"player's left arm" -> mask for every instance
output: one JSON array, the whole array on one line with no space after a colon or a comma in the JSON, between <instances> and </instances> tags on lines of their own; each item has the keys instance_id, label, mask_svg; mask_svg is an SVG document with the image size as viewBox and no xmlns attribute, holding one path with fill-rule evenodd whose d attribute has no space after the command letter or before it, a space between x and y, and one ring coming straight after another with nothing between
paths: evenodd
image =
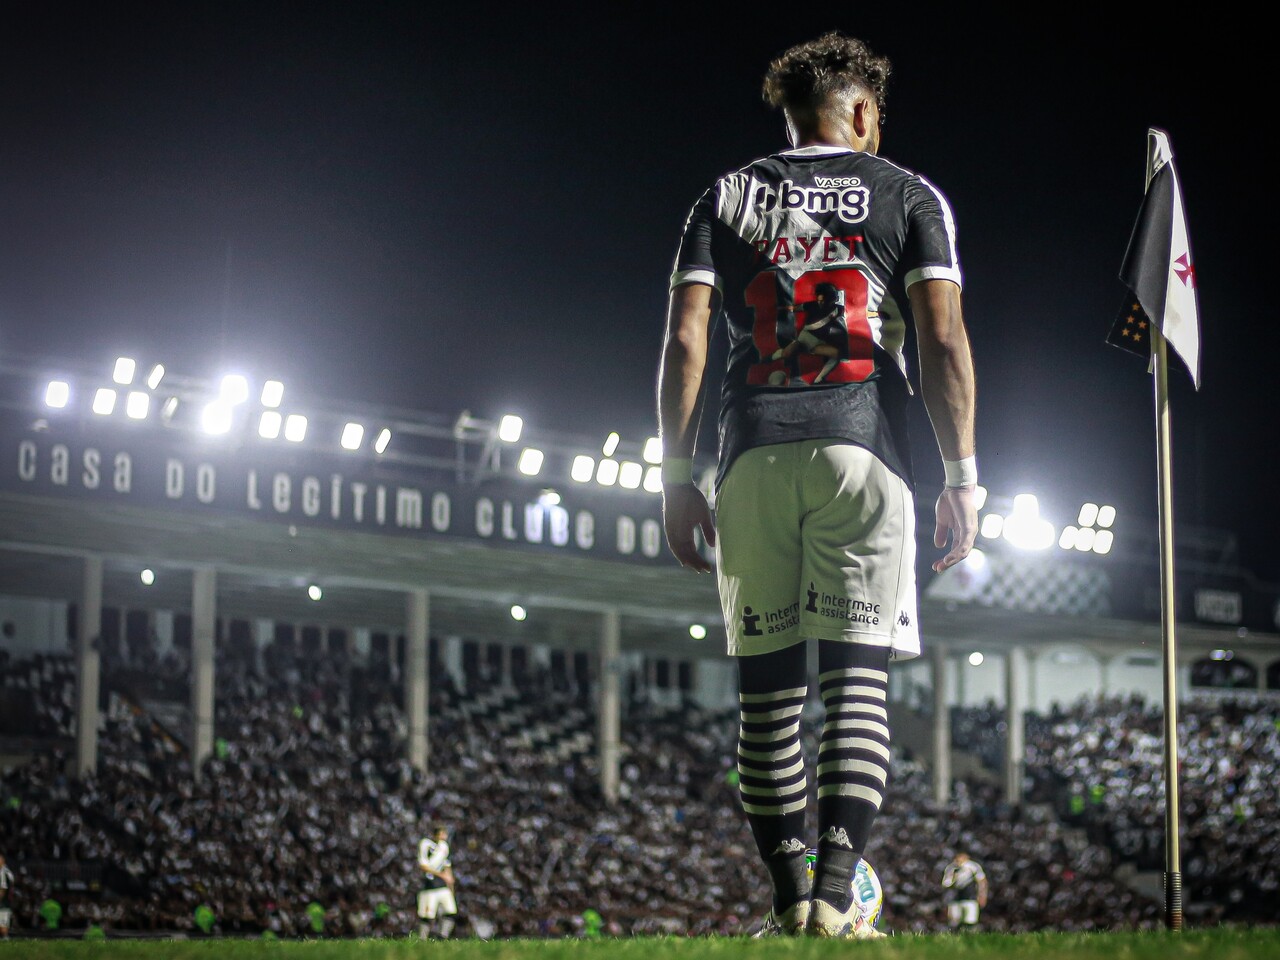
<instances>
[{"instance_id":1,"label":"player's left arm","mask_svg":"<svg viewBox=\"0 0 1280 960\"><path fill-rule=\"evenodd\" d=\"M704 283L691 282L676 286L670 293L666 328L658 378L658 422L665 463L674 460L693 461L704 398L704 378L715 295L714 287ZM710 565L697 548L694 531L700 528L708 544L715 545L714 520L705 496L693 481L667 482L663 481L663 511L666 536L671 551L681 565L699 572L710 572Z\"/></svg>"},{"instance_id":2,"label":"player's left arm","mask_svg":"<svg viewBox=\"0 0 1280 960\"><path fill-rule=\"evenodd\" d=\"M988 897L988 882L984 871L979 867L977 878L978 888L978 902L980 908L986 908Z\"/></svg>"}]
</instances>

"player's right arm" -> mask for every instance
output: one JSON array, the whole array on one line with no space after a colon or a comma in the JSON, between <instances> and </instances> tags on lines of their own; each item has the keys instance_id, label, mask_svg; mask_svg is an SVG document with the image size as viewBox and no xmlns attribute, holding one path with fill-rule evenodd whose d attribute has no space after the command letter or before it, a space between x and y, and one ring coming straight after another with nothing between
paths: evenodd
<instances>
[{"instance_id":1,"label":"player's right arm","mask_svg":"<svg viewBox=\"0 0 1280 960\"><path fill-rule=\"evenodd\" d=\"M715 294L714 288L706 283L690 282L675 286L671 291L658 378L658 423L665 464L675 460L691 461L694 455L704 396L704 379ZM699 488L691 481L663 483L663 509L665 532L669 547L680 564L699 572L710 572L710 565L697 548L694 531L700 528L709 545L715 543L714 521L707 500Z\"/></svg>"},{"instance_id":2,"label":"player's right arm","mask_svg":"<svg viewBox=\"0 0 1280 960\"><path fill-rule=\"evenodd\" d=\"M958 461L974 456L975 377L968 335L963 319L959 285L947 279L923 279L911 285L908 292L916 327L919 353L921 391L943 460ZM934 544L941 549L950 541L950 551L932 565L939 572L963 560L972 549L978 528L975 500L976 484L965 486L945 486L937 502Z\"/></svg>"}]
</instances>

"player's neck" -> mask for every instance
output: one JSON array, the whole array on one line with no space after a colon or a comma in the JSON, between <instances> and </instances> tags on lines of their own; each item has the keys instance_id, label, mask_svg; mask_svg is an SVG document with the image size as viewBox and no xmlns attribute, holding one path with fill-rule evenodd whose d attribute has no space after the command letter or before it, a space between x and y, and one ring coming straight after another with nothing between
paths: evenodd
<instances>
[{"instance_id":1,"label":"player's neck","mask_svg":"<svg viewBox=\"0 0 1280 960\"><path fill-rule=\"evenodd\" d=\"M859 138L849 124L820 123L815 129L802 131L796 130L793 147L797 149L812 146L832 146L866 153L869 145L869 138Z\"/></svg>"}]
</instances>

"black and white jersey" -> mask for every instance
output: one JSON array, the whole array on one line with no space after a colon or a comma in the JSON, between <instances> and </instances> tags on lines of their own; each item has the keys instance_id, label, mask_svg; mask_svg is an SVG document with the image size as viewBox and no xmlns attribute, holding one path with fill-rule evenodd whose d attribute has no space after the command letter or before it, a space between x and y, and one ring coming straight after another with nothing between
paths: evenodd
<instances>
[{"instance_id":1,"label":"black and white jersey","mask_svg":"<svg viewBox=\"0 0 1280 960\"><path fill-rule=\"evenodd\" d=\"M839 438L867 447L908 483L912 483L906 406L910 393L904 347L909 311L905 289L924 278L961 282L953 214L944 194L922 177L879 156L830 145L814 145L767 156L720 178L696 203L686 223L671 280L671 288L694 281L716 288L730 343L720 414L719 483L738 454L755 446L806 439Z\"/></svg>"},{"instance_id":2,"label":"black and white jersey","mask_svg":"<svg viewBox=\"0 0 1280 960\"><path fill-rule=\"evenodd\" d=\"M421 839L418 852L419 866L424 869L421 874L422 886L427 889L447 886L444 880L430 873L425 870L441 871L447 866L451 865L450 856L450 847L447 841L438 841L430 837Z\"/></svg>"},{"instance_id":3,"label":"black and white jersey","mask_svg":"<svg viewBox=\"0 0 1280 960\"><path fill-rule=\"evenodd\" d=\"M9 894L14 884L14 876L11 870L6 864L0 867L0 906L4 905L8 902Z\"/></svg>"},{"instance_id":4,"label":"black and white jersey","mask_svg":"<svg viewBox=\"0 0 1280 960\"><path fill-rule=\"evenodd\" d=\"M943 879L943 886L949 890L953 899L958 901L977 900L980 892L980 881L985 880L985 873L981 865L971 859L961 864L950 863L945 869Z\"/></svg>"}]
</instances>

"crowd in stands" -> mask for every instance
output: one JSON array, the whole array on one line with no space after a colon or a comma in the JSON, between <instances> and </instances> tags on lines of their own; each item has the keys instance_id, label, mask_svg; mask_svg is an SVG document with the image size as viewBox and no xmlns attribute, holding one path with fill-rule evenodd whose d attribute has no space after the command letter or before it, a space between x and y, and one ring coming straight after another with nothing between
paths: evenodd
<instances>
[{"instance_id":1,"label":"crowd in stands","mask_svg":"<svg viewBox=\"0 0 1280 960\"><path fill-rule=\"evenodd\" d=\"M79 781L67 777L66 757L49 753L0 778L0 849L18 874L14 903L18 929L36 927L48 889L22 872L24 864L59 861L104 863L101 892L58 892L64 927L199 933L198 908L207 908L212 932L223 935L332 936L406 935L415 931L416 843L436 823L451 827L461 922L454 935L574 937L598 926L605 935L749 933L767 908L767 886L738 806L734 769L736 713L657 707L639 690L625 711L619 802L605 804L598 787L591 703L585 687L536 669L507 683L472 675L462 687L437 665L431 677L430 761L425 775L405 761L406 724L394 669L384 662L356 663L339 651L307 658L277 643L262 658L218 655L214 753L195 779L184 744L135 700L116 696L102 717L97 774ZM894 757L890 788L866 855L886 889L885 927L921 933L947 929L940 879L946 863L962 848L985 866L993 894L982 924L988 930L1154 929L1162 924L1162 908L1115 880L1123 816L1160 815L1155 786L1143 793L1150 713L1122 704L1087 704L1029 729L1029 761L1107 791L1087 812L1114 828L1104 834L1042 802L1010 808L996 787L959 780L951 803L935 805L928 770L900 753ZM1201 748L1216 747L1212 782L1239 801L1225 818L1208 794L1190 793L1202 817L1189 850L1200 876L1247 849L1271 851L1256 881L1275 883L1275 799L1261 788L1277 757L1275 730L1248 711L1216 721L1191 713ZM816 746L820 712L814 700L809 749ZM1216 765L1228 744L1238 748L1234 765Z\"/></svg>"}]
</instances>

